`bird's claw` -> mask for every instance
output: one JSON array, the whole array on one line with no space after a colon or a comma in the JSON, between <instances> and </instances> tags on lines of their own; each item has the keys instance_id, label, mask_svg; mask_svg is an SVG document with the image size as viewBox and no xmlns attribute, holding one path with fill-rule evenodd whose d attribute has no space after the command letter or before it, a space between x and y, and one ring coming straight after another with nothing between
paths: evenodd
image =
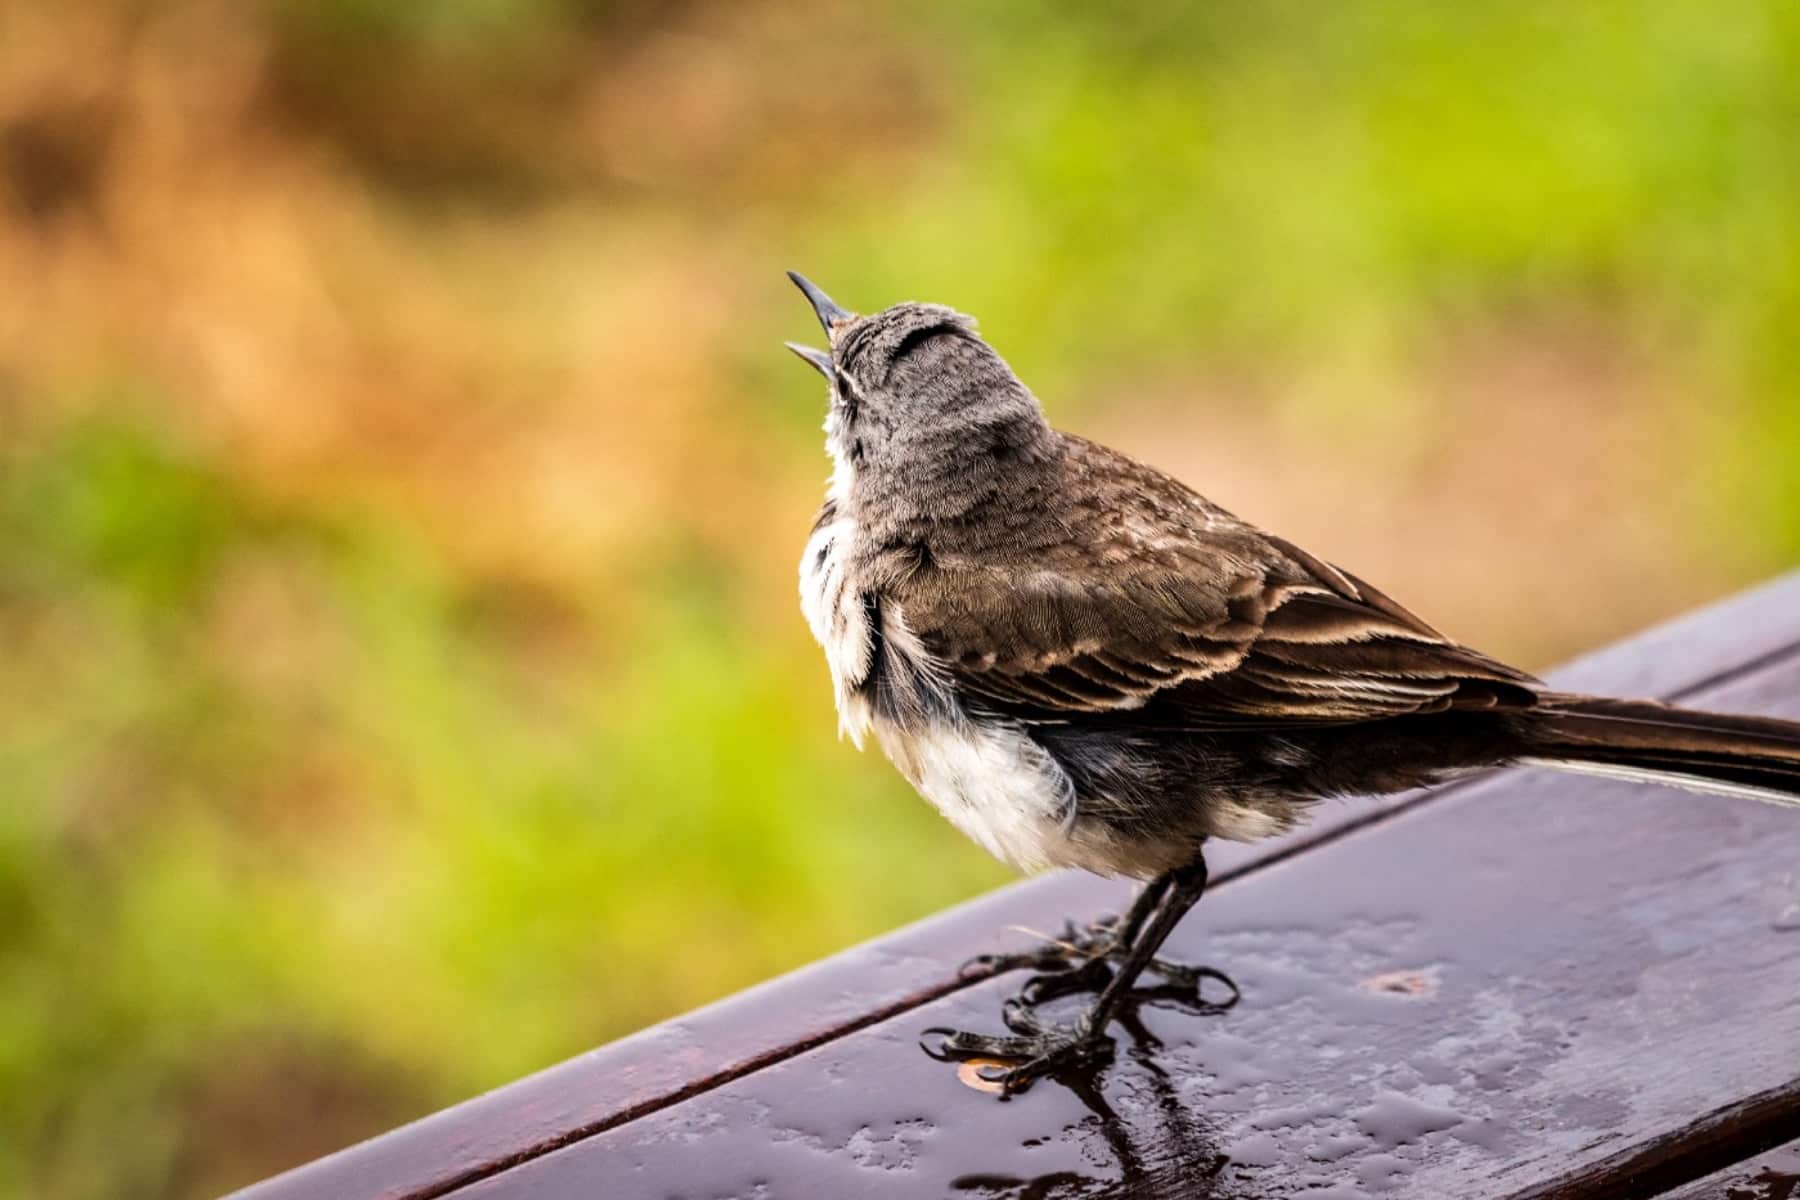
<instances>
[{"instance_id":1,"label":"bird's claw","mask_svg":"<svg viewBox=\"0 0 1800 1200\"><path fill-rule=\"evenodd\" d=\"M1241 989L1229 976L1215 968L1167 962L1160 959L1152 959L1146 968L1161 977L1169 987L1183 993L1182 999L1207 1011L1221 1011L1235 1005L1241 997ZM1222 1000L1208 1000L1203 993L1204 983L1209 980L1222 984L1230 994Z\"/></svg>"},{"instance_id":2,"label":"bird's claw","mask_svg":"<svg viewBox=\"0 0 1800 1200\"><path fill-rule=\"evenodd\" d=\"M965 978L981 978L1021 969L1056 972L1124 951L1111 935L1118 918L1110 915L1084 927L1068 920L1061 934L1029 950L1010 953L977 955L962 963L958 973Z\"/></svg>"},{"instance_id":3,"label":"bird's claw","mask_svg":"<svg viewBox=\"0 0 1800 1200\"><path fill-rule=\"evenodd\" d=\"M1062 969L1045 971L1028 978L1022 986L1017 998L1030 1005L1040 1005L1060 997L1081 992L1099 992L1112 979L1113 972L1104 958L1094 957Z\"/></svg>"},{"instance_id":4,"label":"bird's claw","mask_svg":"<svg viewBox=\"0 0 1800 1200\"><path fill-rule=\"evenodd\" d=\"M1023 983L1019 995L1027 1004L1042 1004L1070 994L1101 991L1113 977L1109 962L1123 961L1130 949L1116 939L1119 917L1110 914L1084 926L1069 921L1060 935L1032 949L1013 953L979 955L964 962L958 973L964 978L985 978L1015 970L1032 969L1038 972ZM1144 969L1160 977L1175 992L1192 992L1191 1001L1209 1009L1228 1007L1239 999L1237 985L1217 969L1152 958ZM1232 994L1222 1002L1205 1001L1200 990L1207 979L1224 984Z\"/></svg>"},{"instance_id":5,"label":"bird's claw","mask_svg":"<svg viewBox=\"0 0 1800 1200\"><path fill-rule=\"evenodd\" d=\"M933 1056L949 1060L997 1059L1010 1061L1014 1065L984 1064L975 1071L985 1083L998 1085L1002 1095L1009 1096L1023 1091L1038 1079L1073 1066L1102 1061L1112 1055L1113 1038L1095 1030L1085 1018L1064 1026L1043 1021L1023 1002L1012 1001L1005 1008L1005 1020L1015 1032L1009 1035L993 1035L946 1029L927 1030L928 1034L942 1035Z\"/></svg>"}]
</instances>

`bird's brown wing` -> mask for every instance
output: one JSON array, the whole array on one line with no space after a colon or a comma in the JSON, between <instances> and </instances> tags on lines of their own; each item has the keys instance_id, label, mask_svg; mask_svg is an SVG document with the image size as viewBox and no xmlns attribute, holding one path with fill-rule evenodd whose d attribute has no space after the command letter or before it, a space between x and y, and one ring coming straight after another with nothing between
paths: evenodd
<instances>
[{"instance_id":1,"label":"bird's brown wing","mask_svg":"<svg viewBox=\"0 0 1800 1200\"><path fill-rule=\"evenodd\" d=\"M1204 541L1186 544L1174 559L1164 550L1107 562L982 567L919 575L898 582L893 593L906 625L964 693L1027 721L1052 721L1111 713L1137 713L1145 725L1188 729L1274 727L1363 721L1457 708L1527 707L1536 701L1535 679L1453 642L1369 585L1278 539L1240 528L1229 532L1211 554Z\"/></svg>"}]
</instances>

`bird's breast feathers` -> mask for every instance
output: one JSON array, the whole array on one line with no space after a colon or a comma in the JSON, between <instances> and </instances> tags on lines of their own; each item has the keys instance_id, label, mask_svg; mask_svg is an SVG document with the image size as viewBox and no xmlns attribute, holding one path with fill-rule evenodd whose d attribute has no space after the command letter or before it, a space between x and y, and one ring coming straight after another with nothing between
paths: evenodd
<instances>
[{"instance_id":1,"label":"bird's breast feathers","mask_svg":"<svg viewBox=\"0 0 1800 1200\"><path fill-rule=\"evenodd\" d=\"M824 651L833 682L840 732L861 749L872 719L872 708L863 690L873 667L875 629L867 605L849 577L856 528L853 521L842 513L836 500L827 500L805 548L800 566L800 596L802 609L813 635Z\"/></svg>"},{"instance_id":2,"label":"bird's breast feathers","mask_svg":"<svg viewBox=\"0 0 1800 1200\"><path fill-rule=\"evenodd\" d=\"M952 824L995 857L1027 872L1068 865L1107 875L1146 876L1169 865L1146 858L1142 847L1129 847L1100 824L1082 819L1075 787L1067 772L1019 723L967 712L943 677L941 669L909 629L899 605L858 589L851 574L857 528L828 502L805 549L800 571L801 607L830 667L841 732L860 748L871 730L894 765Z\"/></svg>"}]
</instances>

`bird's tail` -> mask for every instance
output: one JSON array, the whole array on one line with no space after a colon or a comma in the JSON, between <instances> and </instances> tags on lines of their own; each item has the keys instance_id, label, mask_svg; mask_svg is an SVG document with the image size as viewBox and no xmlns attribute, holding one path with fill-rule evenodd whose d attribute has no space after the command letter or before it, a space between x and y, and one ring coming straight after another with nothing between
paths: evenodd
<instances>
[{"instance_id":1,"label":"bird's tail","mask_svg":"<svg viewBox=\"0 0 1800 1200\"><path fill-rule=\"evenodd\" d=\"M1800 809L1800 722L1695 711L1648 701L1632 701L1554 693L1543 696L1534 713L1528 749L1519 762L1606 777L1646 781L1710 793L1746 797Z\"/></svg>"}]
</instances>

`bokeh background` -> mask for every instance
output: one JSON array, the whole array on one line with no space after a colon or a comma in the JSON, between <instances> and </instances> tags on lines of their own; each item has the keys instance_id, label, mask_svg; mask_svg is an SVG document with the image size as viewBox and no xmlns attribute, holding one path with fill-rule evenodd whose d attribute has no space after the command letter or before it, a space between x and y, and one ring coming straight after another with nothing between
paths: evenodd
<instances>
[{"instance_id":1,"label":"bokeh background","mask_svg":"<svg viewBox=\"0 0 1800 1200\"><path fill-rule=\"evenodd\" d=\"M824 668L798 617L793 568L823 484L821 385L778 344L815 330L780 270L802 268L852 308L931 298L971 311L1062 423L1167 466L1231 507L1367 574L1458 636L1537 667L1793 565L1800 549L1800 10L1792 1L1262 5L553 0L0 0L0 1193L62 1199L208 1196L348 1143L998 884L1005 876L911 796L880 760L836 743Z\"/></svg>"}]
</instances>

